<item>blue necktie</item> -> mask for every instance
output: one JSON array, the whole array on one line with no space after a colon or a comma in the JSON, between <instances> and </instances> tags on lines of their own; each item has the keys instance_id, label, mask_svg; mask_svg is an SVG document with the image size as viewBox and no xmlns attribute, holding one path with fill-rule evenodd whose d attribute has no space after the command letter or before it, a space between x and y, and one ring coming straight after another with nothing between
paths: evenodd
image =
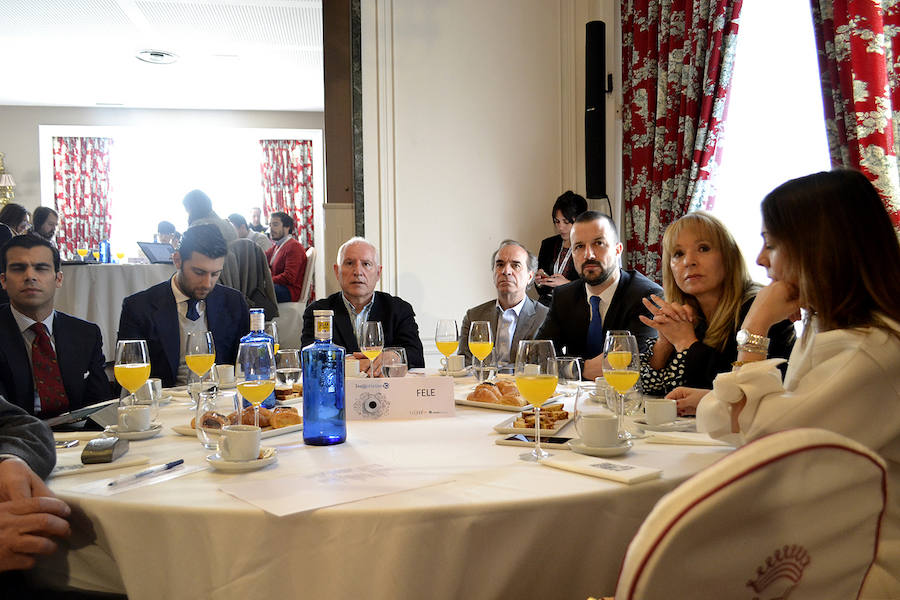
<instances>
[{"instance_id":1,"label":"blue necktie","mask_svg":"<svg viewBox=\"0 0 900 600\"><path fill-rule=\"evenodd\" d=\"M199 313L197 309L198 304L198 300L190 297L187 301L187 309L186 316L190 321L195 321L200 317Z\"/></svg>"},{"instance_id":2,"label":"blue necktie","mask_svg":"<svg viewBox=\"0 0 900 600\"><path fill-rule=\"evenodd\" d=\"M591 307L591 317L587 335L586 346L586 358L593 358L602 353L604 340L602 319L599 312L600 300L599 296L591 296L589 300Z\"/></svg>"}]
</instances>

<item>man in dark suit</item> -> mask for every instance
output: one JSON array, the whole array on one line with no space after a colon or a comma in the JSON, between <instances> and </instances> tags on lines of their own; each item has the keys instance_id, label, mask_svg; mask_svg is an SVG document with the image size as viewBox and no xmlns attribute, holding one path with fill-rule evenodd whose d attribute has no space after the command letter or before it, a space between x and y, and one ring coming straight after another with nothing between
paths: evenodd
<instances>
[{"instance_id":1,"label":"man in dark suit","mask_svg":"<svg viewBox=\"0 0 900 600\"><path fill-rule=\"evenodd\" d=\"M172 278L124 299L117 339L143 339L147 341L151 365L151 377L159 377L165 387L187 383L188 371L184 359L185 343L189 332L213 332L217 364L234 364L241 337L249 331L249 312L247 304L239 291L217 284L222 271L227 251L225 240L215 225L205 224L191 227L184 233L179 248L171 257L177 270Z\"/></svg>"},{"instance_id":2,"label":"man in dark suit","mask_svg":"<svg viewBox=\"0 0 900 600\"><path fill-rule=\"evenodd\" d=\"M28 569L34 565L36 555L53 554L57 546L53 538L69 536L70 528L67 519L71 511L65 503L54 496L42 481L50 473L56 459L52 433L45 424L0 396L0 572ZM10 573L0 576L0 585L5 597L31 597L24 594L26 588L21 578Z\"/></svg>"},{"instance_id":3,"label":"man in dark suit","mask_svg":"<svg viewBox=\"0 0 900 600\"><path fill-rule=\"evenodd\" d=\"M648 315L641 300L651 294L662 295L662 288L636 271L625 271L618 266L623 247L619 240L615 225L608 216L596 211L587 211L577 217L570 233L574 263L581 278L555 289L547 318L537 335L538 339L552 339L559 355L577 356L583 359L582 374L588 381L602 375L602 348L607 330L629 330L637 339L640 353L646 351L649 340L656 337L656 331L640 322L638 315Z\"/></svg>"},{"instance_id":4,"label":"man in dark suit","mask_svg":"<svg viewBox=\"0 0 900 600\"><path fill-rule=\"evenodd\" d=\"M519 341L533 339L548 313L548 307L534 301L526 295L527 286L534 280L538 259L516 240L503 240L492 256L493 278L497 293L496 298L468 310L463 319L459 339L459 354L466 356L466 363L473 361L468 345L468 335L471 321L490 321L494 337L493 362L499 366L514 364Z\"/></svg>"},{"instance_id":5,"label":"man in dark suit","mask_svg":"<svg viewBox=\"0 0 900 600\"><path fill-rule=\"evenodd\" d=\"M368 360L359 352L358 335L359 331L365 321L381 321L383 330L385 346L398 346L406 349L409 368L424 367L424 354L413 309L410 304L397 297L374 290L382 271L374 244L360 237L354 237L343 244L338 250L338 264L334 264L334 272L343 290L308 306L303 315L302 345L306 346L314 341L313 322L313 310L334 310L333 327L334 343L340 345L360 359L361 370L369 370ZM380 375L380 355L375 361L373 372Z\"/></svg>"},{"instance_id":6,"label":"man in dark suit","mask_svg":"<svg viewBox=\"0 0 900 600\"><path fill-rule=\"evenodd\" d=\"M49 242L39 236L25 235L12 238L0 251L0 281L9 295L10 303L0 306L0 337L5 341L0 346L0 392L12 403L30 413L45 418L108 399L112 396L110 386L104 370L105 360L102 351L102 335L97 325L54 310L55 291L63 284L59 253Z\"/></svg>"}]
</instances>

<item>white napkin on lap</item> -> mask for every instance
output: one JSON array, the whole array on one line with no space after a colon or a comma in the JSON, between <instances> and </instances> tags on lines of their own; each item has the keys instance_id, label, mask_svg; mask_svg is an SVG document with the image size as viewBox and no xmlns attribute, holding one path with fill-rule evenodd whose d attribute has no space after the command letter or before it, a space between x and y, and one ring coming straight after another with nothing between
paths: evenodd
<instances>
[{"instance_id":1,"label":"white napkin on lap","mask_svg":"<svg viewBox=\"0 0 900 600\"><path fill-rule=\"evenodd\" d=\"M588 457L580 455L576 456L559 455L544 459L540 461L542 465L628 484L636 483L660 477L662 473L660 469L631 465L603 458Z\"/></svg>"},{"instance_id":2,"label":"white napkin on lap","mask_svg":"<svg viewBox=\"0 0 900 600\"><path fill-rule=\"evenodd\" d=\"M651 443L663 444L684 445L718 446L731 447L731 445L723 441L711 438L708 434L704 433L684 432L647 432L647 437L644 441Z\"/></svg>"}]
</instances>

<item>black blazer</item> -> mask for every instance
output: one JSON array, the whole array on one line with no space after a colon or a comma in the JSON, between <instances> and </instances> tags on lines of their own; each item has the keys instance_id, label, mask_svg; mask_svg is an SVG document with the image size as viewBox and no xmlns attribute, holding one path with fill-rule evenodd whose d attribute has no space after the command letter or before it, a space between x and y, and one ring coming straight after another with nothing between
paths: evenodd
<instances>
[{"instance_id":1,"label":"black blazer","mask_svg":"<svg viewBox=\"0 0 900 600\"><path fill-rule=\"evenodd\" d=\"M538 268L544 270L548 275L552 275L554 264L562 246L562 239L558 234L543 240L540 247L538 257ZM534 286L539 295L539 301L543 304L549 306L554 288L547 286ZM568 280L572 281L577 280L579 276L575 268L571 254L562 273Z\"/></svg>"},{"instance_id":2,"label":"black blazer","mask_svg":"<svg viewBox=\"0 0 900 600\"><path fill-rule=\"evenodd\" d=\"M425 366L424 353L413 309L410 304L398 297L376 291L374 295L374 303L370 311L368 320L381 322L385 340L385 346L400 346L406 349L409 368L421 368ZM326 298L315 302L307 307L303 316L303 327L300 341L304 347L314 341L314 310L333 310L333 342L343 347L349 352L356 352L360 350L349 315L341 297L341 291Z\"/></svg>"},{"instance_id":3,"label":"black blazer","mask_svg":"<svg viewBox=\"0 0 900 600\"><path fill-rule=\"evenodd\" d=\"M585 359L594 358L586 355L586 338L590 320L590 313L584 281L580 279L556 288L546 320L537 335L537 339L548 339L553 341L558 355L562 355L563 346L567 356L577 356ZM656 330L643 324L637 317L642 314L649 317L650 314L640 301L651 294L661 295L663 288L636 271L620 270L619 282L603 323L603 336L610 330L629 330L635 335L641 353L646 352L650 339L658 337Z\"/></svg>"},{"instance_id":4,"label":"black blazer","mask_svg":"<svg viewBox=\"0 0 900 600\"><path fill-rule=\"evenodd\" d=\"M101 330L97 325L57 311L53 323L53 339L59 367L70 410L112 398L111 388L105 372ZM0 347L0 393L11 403L20 407L30 414L34 414L34 385L32 369L21 333L8 303L0 306L0 338L4 339Z\"/></svg>"},{"instance_id":5,"label":"black blazer","mask_svg":"<svg viewBox=\"0 0 900 600\"><path fill-rule=\"evenodd\" d=\"M164 387L175 386L182 351L177 307L171 287L171 279L125 298L123 302L117 339L143 339L147 341L151 364L151 377L160 378ZM206 316L208 329L212 332L216 351L216 364L235 363L240 340L249 330L249 310L242 293L217 283L206 299Z\"/></svg>"}]
</instances>

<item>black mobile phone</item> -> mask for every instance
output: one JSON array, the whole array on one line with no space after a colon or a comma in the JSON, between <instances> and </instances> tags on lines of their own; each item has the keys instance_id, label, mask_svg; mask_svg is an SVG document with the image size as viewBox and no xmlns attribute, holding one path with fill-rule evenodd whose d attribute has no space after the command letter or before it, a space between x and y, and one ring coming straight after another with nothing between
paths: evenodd
<instances>
[{"instance_id":1,"label":"black mobile phone","mask_svg":"<svg viewBox=\"0 0 900 600\"><path fill-rule=\"evenodd\" d=\"M515 434L505 438L496 439L497 445L505 445L529 447L534 445L536 437L523 434ZM567 448L570 438L560 437L545 437L541 436L541 442L542 446L552 447Z\"/></svg>"}]
</instances>

